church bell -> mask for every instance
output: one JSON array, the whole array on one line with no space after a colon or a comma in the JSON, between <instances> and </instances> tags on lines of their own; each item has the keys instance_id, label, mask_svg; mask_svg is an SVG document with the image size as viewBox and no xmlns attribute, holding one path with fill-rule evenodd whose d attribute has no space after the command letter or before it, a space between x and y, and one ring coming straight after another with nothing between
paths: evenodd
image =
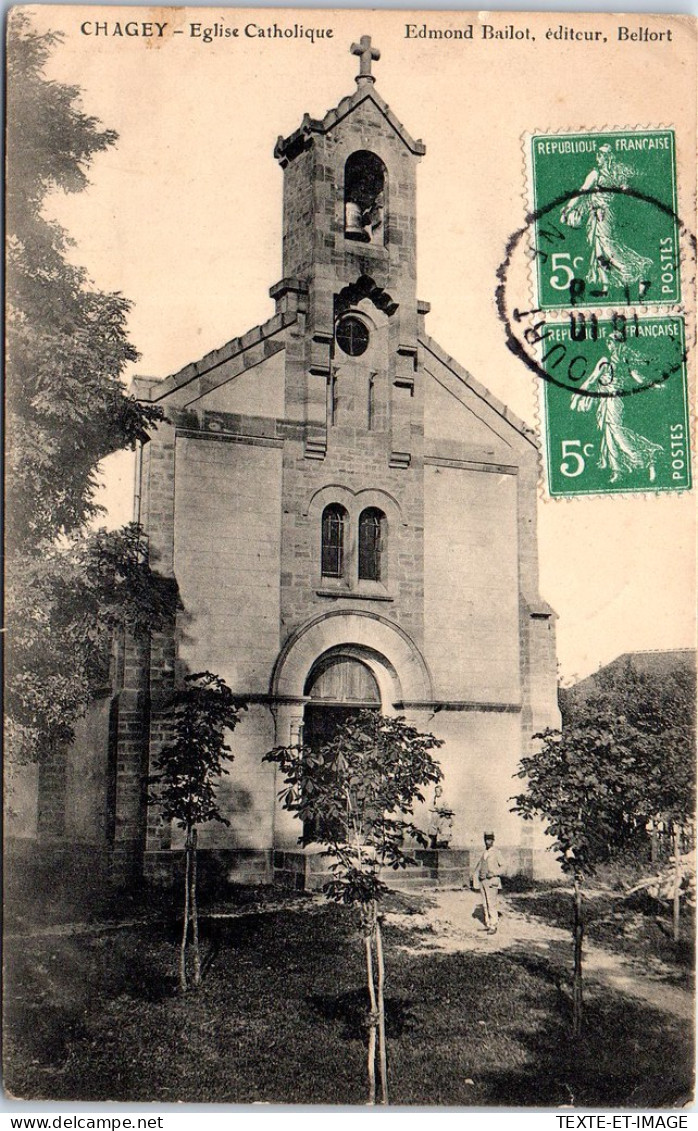
<instances>
[{"instance_id":1,"label":"church bell","mask_svg":"<svg viewBox=\"0 0 698 1131\"><path fill-rule=\"evenodd\" d=\"M355 202L347 201L345 205L345 238L362 242L370 242L370 236L366 230L363 223L363 215L361 207Z\"/></svg>"}]
</instances>

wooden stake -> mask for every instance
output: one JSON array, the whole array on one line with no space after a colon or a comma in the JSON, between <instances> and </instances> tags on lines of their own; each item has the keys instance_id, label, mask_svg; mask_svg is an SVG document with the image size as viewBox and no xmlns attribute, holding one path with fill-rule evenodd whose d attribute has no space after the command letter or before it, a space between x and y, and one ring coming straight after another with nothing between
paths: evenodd
<instances>
[{"instance_id":1,"label":"wooden stake","mask_svg":"<svg viewBox=\"0 0 698 1131\"><path fill-rule=\"evenodd\" d=\"M201 964L199 938L197 891L197 853L198 831L195 827L192 831L191 891L191 912L194 970L194 985L199 986L201 982Z\"/></svg>"},{"instance_id":2,"label":"wooden stake","mask_svg":"<svg viewBox=\"0 0 698 1131\"><path fill-rule=\"evenodd\" d=\"M188 935L189 919L190 875L190 832L188 829L185 848L185 892L184 905L183 928L180 949L179 976L180 988L185 993L188 987L186 968L186 951Z\"/></svg>"},{"instance_id":3,"label":"wooden stake","mask_svg":"<svg viewBox=\"0 0 698 1131\"><path fill-rule=\"evenodd\" d=\"M574 963L573 986L573 1033L575 1037L581 1036L583 1021L583 987L582 954L583 931L582 898L580 879L575 874L574 883Z\"/></svg>"},{"instance_id":4,"label":"wooden stake","mask_svg":"<svg viewBox=\"0 0 698 1131\"><path fill-rule=\"evenodd\" d=\"M384 994L385 972L381 929L377 914L377 909L374 904L376 950L378 981L377 987L378 991L378 1019L379 1060L381 1077L381 1101L383 1105L388 1105L387 1049L385 1025L385 1013Z\"/></svg>"},{"instance_id":5,"label":"wooden stake","mask_svg":"<svg viewBox=\"0 0 698 1131\"><path fill-rule=\"evenodd\" d=\"M672 828L672 834L674 861L673 907L673 939L675 943L679 943L680 933L680 856L679 831L677 825L673 823Z\"/></svg>"},{"instance_id":6,"label":"wooden stake","mask_svg":"<svg viewBox=\"0 0 698 1131\"><path fill-rule=\"evenodd\" d=\"M373 970L372 943L373 929L365 933L365 942L367 977L371 1014L369 1029L368 1050L368 1079L369 1083L368 1104L374 1106L376 1099L376 1075L375 1071L376 1049L376 1026L377 1006Z\"/></svg>"}]
</instances>

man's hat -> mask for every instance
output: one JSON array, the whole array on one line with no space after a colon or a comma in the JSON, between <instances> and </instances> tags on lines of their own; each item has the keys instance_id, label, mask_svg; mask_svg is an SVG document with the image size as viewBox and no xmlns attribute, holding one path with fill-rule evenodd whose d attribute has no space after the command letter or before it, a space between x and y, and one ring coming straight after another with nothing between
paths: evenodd
<instances>
[{"instance_id":1,"label":"man's hat","mask_svg":"<svg viewBox=\"0 0 698 1131\"><path fill-rule=\"evenodd\" d=\"M490 831L485 831L482 838L489 839L493 839L494 841L495 837L494 832Z\"/></svg>"}]
</instances>

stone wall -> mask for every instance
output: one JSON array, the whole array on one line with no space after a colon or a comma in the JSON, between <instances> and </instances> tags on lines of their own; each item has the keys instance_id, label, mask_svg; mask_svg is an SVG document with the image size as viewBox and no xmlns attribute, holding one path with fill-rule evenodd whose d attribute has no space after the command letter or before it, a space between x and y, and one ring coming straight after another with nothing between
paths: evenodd
<instances>
[{"instance_id":1,"label":"stone wall","mask_svg":"<svg viewBox=\"0 0 698 1131\"><path fill-rule=\"evenodd\" d=\"M66 769L66 815L65 834L68 839L77 843L91 843L106 847L113 832L113 799L111 778L115 769L109 759L109 720L112 699L105 697L92 704L85 717L79 720L75 729L75 739L68 753Z\"/></svg>"},{"instance_id":2,"label":"stone wall","mask_svg":"<svg viewBox=\"0 0 698 1131\"><path fill-rule=\"evenodd\" d=\"M179 622L178 661L181 675L206 668L223 677L234 692L243 695L267 693L272 666L279 650L279 601L281 497L281 452L279 448L221 441L217 439L180 437L177 441L175 493L176 501L174 565L184 611Z\"/></svg>"},{"instance_id":3,"label":"stone wall","mask_svg":"<svg viewBox=\"0 0 698 1131\"><path fill-rule=\"evenodd\" d=\"M188 407L200 412L238 414L250 417L280 418L284 416L284 366L285 356L282 349L276 354L255 366L234 375L230 380L221 382L216 388L191 402ZM232 363L220 369L237 369Z\"/></svg>"},{"instance_id":4,"label":"stone wall","mask_svg":"<svg viewBox=\"0 0 698 1131\"><path fill-rule=\"evenodd\" d=\"M236 758L218 788L222 811L231 824L212 823L201 830L201 846L227 875L240 867L246 877L258 874L259 861L254 853L271 849L274 808L274 770L260 761L274 743L274 722L268 707L255 701L267 694L272 667L279 648L279 609L281 462L280 444L228 442L220 436L184 434L177 437L173 491L176 503L173 537L173 564L183 607L177 623L176 658L178 680L195 671L209 670L221 676L235 693L251 701L229 743ZM153 878L164 878L170 867L162 853L181 848L180 831L162 823L155 809L150 811L146 872ZM153 711L150 730L151 767L167 735ZM220 852L234 852L224 865Z\"/></svg>"},{"instance_id":5,"label":"stone wall","mask_svg":"<svg viewBox=\"0 0 698 1131\"><path fill-rule=\"evenodd\" d=\"M444 745L436 754L444 772L444 790L442 803L455 811L452 844L454 848L469 848L473 853L481 849L484 831L490 829L495 832L498 846L511 857L512 863L518 863L518 852L522 843L521 820L511 813L509 799L518 788L514 776L521 753L520 719L517 711L473 710L440 710L422 723L424 728L444 740Z\"/></svg>"},{"instance_id":6,"label":"stone wall","mask_svg":"<svg viewBox=\"0 0 698 1131\"><path fill-rule=\"evenodd\" d=\"M230 822L229 826L213 821L201 827L199 831L199 844L202 850L242 849L265 850L272 848L273 836L275 766L262 762L263 755L274 747L274 721L268 706L252 703L241 715L239 724L228 740L235 760L227 765L227 773L222 776L215 790L222 813ZM172 831L170 845L176 850L184 847L184 833L175 827Z\"/></svg>"},{"instance_id":7,"label":"stone wall","mask_svg":"<svg viewBox=\"0 0 698 1131\"><path fill-rule=\"evenodd\" d=\"M425 658L433 676L435 698L520 705L518 573L518 546L516 522L516 477L471 469L431 466L425 468Z\"/></svg>"},{"instance_id":8,"label":"stone wall","mask_svg":"<svg viewBox=\"0 0 698 1131\"><path fill-rule=\"evenodd\" d=\"M33 840L37 837L38 817L38 794L39 768L37 763L15 764L7 760L4 767L3 789L4 793L3 827L5 836L25 840Z\"/></svg>"},{"instance_id":9,"label":"stone wall","mask_svg":"<svg viewBox=\"0 0 698 1131\"><path fill-rule=\"evenodd\" d=\"M416 466L405 469L389 468L390 440L385 434L361 433L357 430L338 429L329 436L327 457L316 465L305 459L301 444L287 443L284 453L284 503L281 570L281 608L284 639L312 616L334 609L374 611L400 625L420 647L423 636L423 534L421 469ZM386 513L393 510L393 522L389 518L381 586L360 586L357 575L346 578L346 586L332 588L321 575L321 514L310 505L315 494L327 488L327 503L332 485L337 485L336 500L343 503L345 491L358 497L356 511L363 505L360 492L372 490L370 505L378 505ZM355 542L358 533L356 520L347 537ZM390 507L394 499L399 508Z\"/></svg>"}]
</instances>

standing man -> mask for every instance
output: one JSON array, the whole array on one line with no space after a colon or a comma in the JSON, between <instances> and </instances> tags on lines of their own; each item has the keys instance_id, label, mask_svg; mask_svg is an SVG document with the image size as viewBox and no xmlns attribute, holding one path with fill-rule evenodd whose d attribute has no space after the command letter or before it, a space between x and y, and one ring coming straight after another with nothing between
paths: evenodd
<instances>
[{"instance_id":1,"label":"standing man","mask_svg":"<svg viewBox=\"0 0 698 1131\"><path fill-rule=\"evenodd\" d=\"M501 876L503 865L500 854L494 846L494 832L484 832L484 839L485 849L476 867L476 872L483 898L483 903L485 922L488 934L495 934L497 930L499 914L498 906L499 894L502 885Z\"/></svg>"}]
</instances>

